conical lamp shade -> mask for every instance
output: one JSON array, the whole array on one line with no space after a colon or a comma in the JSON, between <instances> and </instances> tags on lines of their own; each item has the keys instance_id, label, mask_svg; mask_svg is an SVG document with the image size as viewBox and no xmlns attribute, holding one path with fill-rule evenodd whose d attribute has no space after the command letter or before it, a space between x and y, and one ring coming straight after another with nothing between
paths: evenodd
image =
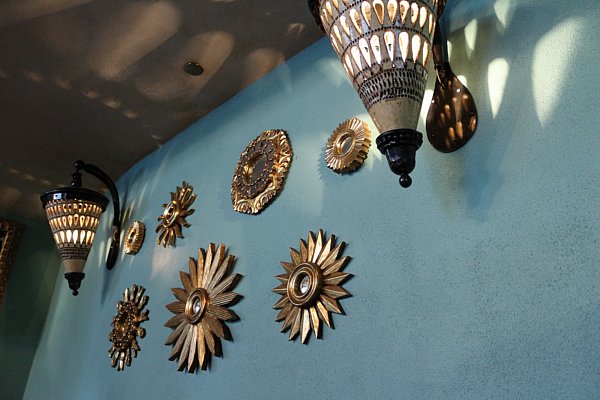
<instances>
[{"instance_id":1,"label":"conical lamp shade","mask_svg":"<svg viewBox=\"0 0 600 400\"><path fill-rule=\"evenodd\" d=\"M422 134L416 131L427 79L427 68L431 55L431 46L438 10L438 0L368 0L362 1L340 0L309 0L314 15L318 17L355 89L381 134L377 140L378 147L388 158L389 165L395 173L408 175L414 166L414 154L422 142ZM393 159L405 157L395 149L388 149L399 144L412 147L412 165L393 164Z\"/></svg>"},{"instance_id":2,"label":"conical lamp shade","mask_svg":"<svg viewBox=\"0 0 600 400\"><path fill-rule=\"evenodd\" d=\"M89 253L91 249L101 214L105 211L108 201L106 197L92 190L76 187L66 187L41 194L41 200L56 244L66 272L65 276L69 281L70 286L75 295L83 275L83 270Z\"/></svg>"}]
</instances>

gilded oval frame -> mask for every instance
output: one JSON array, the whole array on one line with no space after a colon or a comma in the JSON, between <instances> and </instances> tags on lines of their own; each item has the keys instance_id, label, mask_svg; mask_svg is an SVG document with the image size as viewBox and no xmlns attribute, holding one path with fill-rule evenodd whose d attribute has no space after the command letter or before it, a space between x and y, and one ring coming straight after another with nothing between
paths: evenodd
<instances>
[{"instance_id":1,"label":"gilded oval frame","mask_svg":"<svg viewBox=\"0 0 600 400\"><path fill-rule=\"evenodd\" d=\"M234 173L231 186L231 197L234 210L241 213L256 214L262 211L281 191L292 160L293 152L286 131L278 129L264 131L251 142L247 146L241 154Z\"/></svg>"}]
</instances>

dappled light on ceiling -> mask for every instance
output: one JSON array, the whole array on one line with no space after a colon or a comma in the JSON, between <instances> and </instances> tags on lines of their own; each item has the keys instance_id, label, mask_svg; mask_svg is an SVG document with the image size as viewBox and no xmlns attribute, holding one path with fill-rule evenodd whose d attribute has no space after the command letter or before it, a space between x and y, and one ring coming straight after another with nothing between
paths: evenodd
<instances>
[{"instance_id":1,"label":"dappled light on ceiling","mask_svg":"<svg viewBox=\"0 0 600 400\"><path fill-rule=\"evenodd\" d=\"M128 68L173 36L178 30L182 20L181 13L177 7L167 0L157 2L136 2L123 7L104 29L97 39L96 44L89 57L90 67L103 78L115 81L122 81L135 71Z\"/></svg>"},{"instance_id":2,"label":"dappled light on ceiling","mask_svg":"<svg viewBox=\"0 0 600 400\"><path fill-rule=\"evenodd\" d=\"M288 30L287 28L286 36L290 36L289 35L298 37L299 36L300 36L306 27L306 25L302 23L293 23L288 25Z\"/></svg>"},{"instance_id":3,"label":"dappled light on ceiling","mask_svg":"<svg viewBox=\"0 0 600 400\"><path fill-rule=\"evenodd\" d=\"M106 98L102 100L102 103L106 106L112 109L117 109L121 106L121 102L117 99L113 98Z\"/></svg>"},{"instance_id":4,"label":"dappled light on ceiling","mask_svg":"<svg viewBox=\"0 0 600 400\"><path fill-rule=\"evenodd\" d=\"M22 192L14 187L2 184L0 187L0 209L4 210L8 210L12 208L16 203L20 201L23 196Z\"/></svg>"},{"instance_id":5,"label":"dappled light on ceiling","mask_svg":"<svg viewBox=\"0 0 600 400\"><path fill-rule=\"evenodd\" d=\"M285 56L283 53L272 48L261 48L253 51L247 56L244 63L243 80L242 87L247 85L253 82L267 73L277 66L285 62Z\"/></svg>"},{"instance_id":6,"label":"dappled light on ceiling","mask_svg":"<svg viewBox=\"0 0 600 400\"><path fill-rule=\"evenodd\" d=\"M190 38L184 47L172 59L166 60L154 71L142 76L135 82L139 92L151 100L159 102L170 101L181 98L188 100L192 99L210 80L220 69L232 52L235 40L232 33L224 31L213 31L199 34ZM204 74L197 76L191 76L184 73L182 67L189 59L198 62L204 69Z\"/></svg>"},{"instance_id":7,"label":"dappled light on ceiling","mask_svg":"<svg viewBox=\"0 0 600 400\"><path fill-rule=\"evenodd\" d=\"M139 113L135 111L131 110L127 109L129 110L125 110L122 112L124 116L125 116L130 119L136 119L139 115Z\"/></svg>"},{"instance_id":8,"label":"dappled light on ceiling","mask_svg":"<svg viewBox=\"0 0 600 400\"><path fill-rule=\"evenodd\" d=\"M0 27L11 25L26 20L58 12L59 11L78 6L89 2L93 0L21 0L19 1L13 1L0 6Z\"/></svg>"},{"instance_id":9,"label":"dappled light on ceiling","mask_svg":"<svg viewBox=\"0 0 600 400\"><path fill-rule=\"evenodd\" d=\"M503 101L507 82L510 70L510 67L505 58L495 58L488 66L487 79L488 77L488 91L490 103L492 111L492 117L496 117Z\"/></svg>"},{"instance_id":10,"label":"dappled light on ceiling","mask_svg":"<svg viewBox=\"0 0 600 400\"><path fill-rule=\"evenodd\" d=\"M24 69L22 72L23 77L33 82L40 83L40 82L44 81L44 77L40 72L29 69Z\"/></svg>"},{"instance_id":11,"label":"dappled light on ceiling","mask_svg":"<svg viewBox=\"0 0 600 400\"><path fill-rule=\"evenodd\" d=\"M542 126L546 126L554 117L554 112L559 101L564 101L563 94L565 86L569 83L568 72L573 63L577 62L577 53L584 43L583 36L584 21L578 19L570 18L557 25L542 37L535 46L533 56L531 76L536 114Z\"/></svg>"},{"instance_id":12,"label":"dappled light on ceiling","mask_svg":"<svg viewBox=\"0 0 600 400\"><path fill-rule=\"evenodd\" d=\"M38 195L60 180L65 168L74 161L66 147L75 148L88 159L108 158L108 174L117 177L150 152L238 92L241 88L317 40L319 36L304 3L270 1L274 7L271 18L265 18L266 4L237 0L176 1L172 0L98 1L84 0L0 0L0 80L3 105L0 110L1 128L10 133L0 148L0 199L5 212L32 218L42 217ZM205 69L201 76L186 75L182 67L188 61L199 63ZM26 160L19 151L33 142ZM20 199L16 199L14 190L3 193L4 187L13 187L18 191ZM8 166L25 173L9 173Z\"/></svg>"},{"instance_id":13,"label":"dappled light on ceiling","mask_svg":"<svg viewBox=\"0 0 600 400\"><path fill-rule=\"evenodd\" d=\"M71 82L67 79L59 77L54 77L53 81L57 87L58 87L64 90L70 90L73 86Z\"/></svg>"},{"instance_id":14,"label":"dappled light on ceiling","mask_svg":"<svg viewBox=\"0 0 600 400\"><path fill-rule=\"evenodd\" d=\"M89 88L86 88L81 90L81 94L85 97L91 99L95 99L99 97L100 95L101 94L97 91Z\"/></svg>"}]
</instances>

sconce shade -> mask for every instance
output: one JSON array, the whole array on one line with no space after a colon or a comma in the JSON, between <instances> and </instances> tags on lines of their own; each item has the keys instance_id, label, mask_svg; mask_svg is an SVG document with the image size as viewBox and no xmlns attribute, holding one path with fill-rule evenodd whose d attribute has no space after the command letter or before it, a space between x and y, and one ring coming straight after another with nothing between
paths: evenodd
<instances>
[{"instance_id":1,"label":"sconce shade","mask_svg":"<svg viewBox=\"0 0 600 400\"><path fill-rule=\"evenodd\" d=\"M109 200L101 194L92 190L79 187L66 187L47 192L41 195L41 200L56 244L65 269L66 275L71 288L76 292L80 282L84 275L82 272L92 245L99 222L99 218L105 210ZM76 289L69 278L79 277Z\"/></svg>"},{"instance_id":2,"label":"sconce shade","mask_svg":"<svg viewBox=\"0 0 600 400\"><path fill-rule=\"evenodd\" d=\"M400 176L401 186L410 186L409 174L414 167L414 154L422 143L422 134L416 130L427 80L427 67L431 57L431 46L439 7L438 0L367 0L363 1L347 0L309 0L309 6L317 22L327 35L356 91L381 134L377 139L378 148L388 159L391 169Z\"/></svg>"}]
</instances>

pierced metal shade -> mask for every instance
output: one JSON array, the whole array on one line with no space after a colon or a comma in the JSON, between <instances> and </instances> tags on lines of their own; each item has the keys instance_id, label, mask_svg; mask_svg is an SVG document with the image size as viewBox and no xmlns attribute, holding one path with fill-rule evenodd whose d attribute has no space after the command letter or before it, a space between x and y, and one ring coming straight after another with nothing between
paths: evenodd
<instances>
[{"instance_id":1,"label":"pierced metal shade","mask_svg":"<svg viewBox=\"0 0 600 400\"><path fill-rule=\"evenodd\" d=\"M416 131L427 79L427 68L431 55L431 45L439 7L438 0L367 0L363 1L349 0L309 0L309 5L318 22L328 36L353 85L381 134L377 139L377 147L387 158L392 171L401 176L400 183L405 187L410 185L411 180L408 174L413 170L415 153L422 143L422 134Z\"/></svg>"},{"instance_id":2,"label":"pierced metal shade","mask_svg":"<svg viewBox=\"0 0 600 400\"><path fill-rule=\"evenodd\" d=\"M108 201L106 197L95 191L79 187L66 187L44 193L40 197L59 252L65 268L65 275L73 292L77 295L77 290L84 275L83 270L95 236L100 217L106 208Z\"/></svg>"}]
</instances>

